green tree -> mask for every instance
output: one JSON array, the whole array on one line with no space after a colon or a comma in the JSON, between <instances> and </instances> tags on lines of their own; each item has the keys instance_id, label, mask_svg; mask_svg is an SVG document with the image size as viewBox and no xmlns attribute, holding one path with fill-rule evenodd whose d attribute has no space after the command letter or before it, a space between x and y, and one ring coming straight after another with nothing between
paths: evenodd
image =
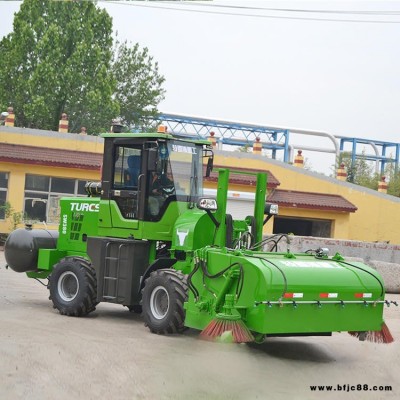
<instances>
[{"instance_id":1,"label":"green tree","mask_svg":"<svg viewBox=\"0 0 400 400\"><path fill-rule=\"evenodd\" d=\"M398 172L397 171L390 179L388 183L388 188L387 193L394 196L399 197L400 197L400 173Z\"/></svg>"},{"instance_id":2,"label":"green tree","mask_svg":"<svg viewBox=\"0 0 400 400\"><path fill-rule=\"evenodd\" d=\"M344 152L340 154L338 165L343 163L347 172L347 181L362 186L367 187L374 190L378 189L379 182L382 177L381 173L375 173L373 166L367 159L362 157L356 158L354 165L352 167L351 152ZM391 162L386 164L384 175L386 183L388 184L387 193L400 198L400 173L393 162ZM332 177L336 176L336 171L333 172Z\"/></svg>"},{"instance_id":3,"label":"green tree","mask_svg":"<svg viewBox=\"0 0 400 400\"><path fill-rule=\"evenodd\" d=\"M375 173L372 166L365 157L357 157L353 165L352 162L351 153L347 152L342 152L339 157L338 165L343 163L347 172L347 181L362 186L372 189L377 190L380 177L379 174Z\"/></svg>"},{"instance_id":4,"label":"green tree","mask_svg":"<svg viewBox=\"0 0 400 400\"><path fill-rule=\"evenodd\" d=\"M253 146L249 143L247 143L244 145L236 148L235 151L240 152L246 153L250 153L252 149Z\"/></svg>"},{"instance_id":5,"label":"green tree","mask_svg":"<svg viewBox=\"0 0 400 400\"><path fill-rule=\"evenodd\" d=\"M60 2L45 0L25 0L14 19L14 31L0 41L0 105L4 108L11 103L16 113L16 125L34 128L57 130L60 117L64 111L68 114L70 122L70 131L79 131L80 126L86 126L90 133L105 129L111 118L119 113L118 102L112 98L115 86L110 69L112 57L112 20L105 10L100 9L91 2Z\"/></svg>"},{"instance_id":6,"label":"green tree","mask_svg":"<svg viewBox=\"0 0 400 400\"><path fill-rule=\"evenodd\" d=\"M19 11L14 17L14 31L0 41L0 109L5 109L9 105L13 106L16 116L16 125L33 128L56 130L62 113L67 113L69 118L69 131L79 133L80 127L85 126L90 134L102 132L109 129L111 120L119 115L126 124L135 123L139 115L153 115L157 113L156 105L163 99L164 91L161 86L164 81L158 70L158 65L148 53L148 49L140 50L137 44L130 48L126 42L117 44L113 50L112 20L106 11L98 7L91 1L76 1L24 0Z\"/></svg>"},{"instance_id":7,"label":"green tree","mask_svg":"<svg viewBox=\"0 0 400 400\"><path fill-rule=\"evenodd\" d=\"M123 123L129 126L143 124L141 117L155 116L157 113L157 106L160 101L164 99L165 90L161 87L166 79L160 74L158 65L149 54L147 48L141 50L138 44L129 46L127 41L116 43L112 68L113 76L116 83L116 88L115 97L120 106L120 116Z\"/></svg>"},{"instance_id":8,"label":"green tree","mask_svg":"<svg viewBox=\"0 0 400 400\"><path fill-rule=\"evenodd\" d=\"M397 197L400 197L400 172L396 166L394 162L391 162L386 164L385 171L386 182L388 182L388 186L387 193Z\"/></svg>"}]
</instances>

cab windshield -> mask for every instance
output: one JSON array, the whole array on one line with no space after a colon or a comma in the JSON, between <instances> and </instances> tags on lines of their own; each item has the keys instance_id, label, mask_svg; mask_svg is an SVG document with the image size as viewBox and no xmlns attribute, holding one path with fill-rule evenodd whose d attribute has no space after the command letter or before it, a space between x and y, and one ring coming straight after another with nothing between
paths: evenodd
<instances>
[{"instance_id":1,"label":"cab windshield","mask_svg":"<svg viewBox=\"0 0 400 400\"><path fill-rule=\"evenodd\" d=\"M176 140L176 141L158 142L158 153L157 166L156 170L151 172L148 177L148 197L146 216L151 220L158 220L163 214L170 203L175 200L185 202L196 202L201 195L203 190L202 183L202 146Z\"/></svg>"},{"instance_id":2,"label":"cab windshield","mask_svg":"<svg viewBox=\"0 0 400 400\"><path fill-rule=\"evenodd\" d=\"M198 197L202 196L203 191L202 180L203 182L202 157L202 146L191 143L176 141L170 141L166 143L160 143L159 150L159 161L157 171L161 176L161 183L170 187L171 194L175 195L178 201L197 201Z\"/></svg>"}]
</instances>

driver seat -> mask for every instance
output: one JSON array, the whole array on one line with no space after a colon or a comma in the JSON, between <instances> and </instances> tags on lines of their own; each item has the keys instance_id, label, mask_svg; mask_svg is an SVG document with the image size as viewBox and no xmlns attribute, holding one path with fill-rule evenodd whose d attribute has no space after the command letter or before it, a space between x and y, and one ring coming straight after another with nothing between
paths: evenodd
<instances>
[{"instance_id":1,"label":"driver seat","mask_svg":"<svg viewBox=\"0 0 400 400\"><path fill-rule=\"evenodd\" d=\"M132 187L137 187L138 185L138 178L140 171L141 157L138 155L130 155L127 159L128 168L125 169L124 174L124 180L125 186Z\"/></svg>"}]
</instances>

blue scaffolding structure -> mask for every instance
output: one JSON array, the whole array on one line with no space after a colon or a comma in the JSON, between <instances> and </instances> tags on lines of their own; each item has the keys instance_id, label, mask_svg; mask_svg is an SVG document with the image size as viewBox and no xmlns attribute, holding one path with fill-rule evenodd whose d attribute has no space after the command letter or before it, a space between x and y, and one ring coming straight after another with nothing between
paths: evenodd
<instances>
[{"instance_id":1,"label":"blue scaffolding structure","mask_svg":"<svg viewBox=\"0 0 400 400\"><path fill-rule=\"evenodd\" d=\"M278 150L283 152L283 161L287 163L291 162L290 158L291 154L289 140L290 133L305 134L307 131L292 132L288 129L211 119L173 114L161 113L156 118L150 117L143 118L147 125L155 125L162 124L168 126L168 131L178 135L183 135L195 138L208 139L213 134L219 144L223 145L244 146L253 146L254 142L259 138L259 142L263 149L271 150L272 158L276 159ZM400 143L386 142L384 141L338 136L333 137L340 141L340 152L344 152L345 144L351 143L351 154L352 166L354 166L356 159L363 159L376 162L380 171L381 175L384 175L385 168L388 163L395 163L395 171L398 172L400 157ZM373 147L375 151L375 155L365 154L357 154L357 145L369 145ZM386 155L390 149L394 150L394 154Z\"/></svg>"},{"instance_id":2,"label":"blue scaffolding structure","mask_svg":"<svg viewBox=\"0 0 400 400\"><path fill-rule=\"evenodd\" d=\"M386 164L391 163L395 163L395 171L398 172L399 161L400 157L400 143L387 142L383 141L366 139L356 138L352 138L340 136L336 136L336 138L340 139L340 152L344 152L344 147L346 143L351 143L351 166L354 167L357 158L361 158L366 160L378 162L380 166L380 174L384 176ZM372 146L379 155L362 154L362 155L357 154L357 145L368 145ZM391 148L394 152L394 156L392 155L387 156L387 150Z\"/></svg>"},{"instance_id":3,"label":"blue scaffolding structure","mask_svg":"<svg viewBox=\"0 0 400 400\"><path fill-rule=\"evenodd\" d=\"M219 143L224 144L238 146L252 146L258 137L263 149L267 149L272 151L272 158L276 160L277 151L283 151L283 162L289 162L289 131L286 129L280 129L257 125L232 122L171 114L161 113L153 120L148 118L146 121L162 123L168 127L168 131L177 134L206 139L210 136L211 132L214 132L216 138Z\"/></svg>"}]
</instances>

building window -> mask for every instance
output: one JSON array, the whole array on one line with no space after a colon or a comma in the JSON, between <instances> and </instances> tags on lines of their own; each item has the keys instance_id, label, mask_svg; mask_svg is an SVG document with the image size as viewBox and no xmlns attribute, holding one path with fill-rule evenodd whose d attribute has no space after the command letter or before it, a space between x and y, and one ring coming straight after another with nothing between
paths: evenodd
<instances>
[{"instance_id":1,"label":"building window","mask_svg":"<svg viewBox=\"0 0 400 400\"><path fill-rule=\"evenodd\" d=\"M328 238L332 237L332 220L324 220L290 217L274 216L273 233L275 234L286 233L291 233L297 236L306 236L323 237Z\"/></svg>"},{"instance_id":2,"label":"building window","mask_svg":"<svg viewBox=\"0 0 400 400\"><path fill-rule=\"evenodd\" d=\"M4 220L5 218L5 211L4 207L6 203L7 196L8 182L8 173L4 172L0 172L0 220Z\"/></svg>"},{"instance_id":3,"label":"building window","mask_svg":"<svg viewBox=\"0 0 400 400\"><path fill-rule=\"evenodd\" d=\"M31 175L27 174L25 182L24 210L25 220L37 221L51 223L58 223L60 214L59 201L61 197L86 196L85 187L86 181L74 179Z\"/></svg>"}]
</instances>

